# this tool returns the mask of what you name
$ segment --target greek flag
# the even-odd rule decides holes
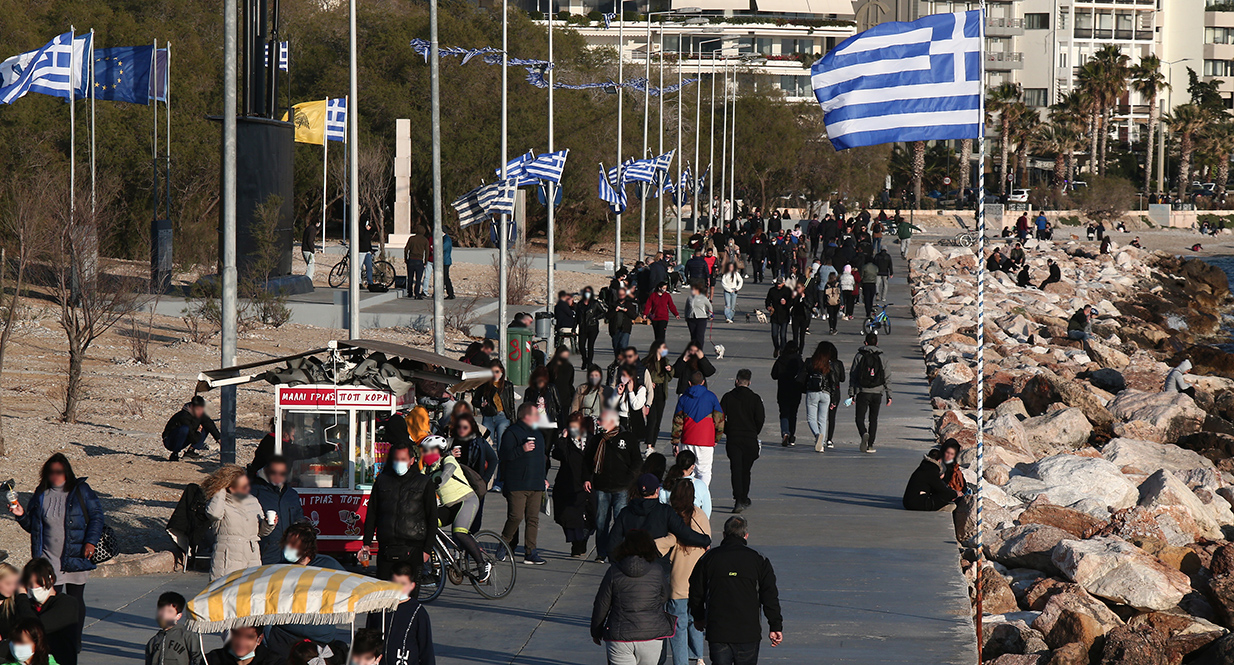
[[[707,180],[711,166],[710,162],[705,169],[699,177],[695,186],[695,191],[700,192],[703,190],[704,184]]]
[[[506,178],[516,178],[518,187],[537,184],[539,180],[527,172],[527,167],[531,162],[535,160],[535,154],[530,150],[526,153],[507,162],[506,169]],[[498,178],[501,178],[501,169],[499,168],[494,171]]]
[[[486,187],[482,185],[462,195],[450,204],[455,208],[459,218],[459,227],[464,228],[484,220],[490,214],[480,205],[478,194]]]
[[[84,77],[74,70],[74,56],[82,53],[71,32],[66,32],[56,37],[41,48],[11,57],[0,63],[0,103],[10,104],[27,93],[32,92],[71,99],[75,88],[84,83]]]
[[[613,20],[617,18],[617,13],[604,13],[603,16],[604,25],[605,29],[609,29]]]
[[[626,208],[627,200],[624,184],[619,185],[619,189],[615,189],[610,182],[601,163],[599,170],[599,176],[598,197],[602,200],[609,204],[611,210],[618,214],[622,213]]]
[[[279,50],[278,69],[285,72],[289,70],[289,41],[279,42]],[[269,59],[269,43],[265,43],[265,56],[267,63]]]
[[[654,182],[656,167],[656,159],[641,159],[629,163],[623,170],[623,182],[643,182],[650,183]]]
[[[693,180],[692,170],[691,166],[687,164],[682,174],[678,189],[682,192],[683,196],[689,196],[694,191],[692,182]]]
[[[522,169],[525,174],[535,177],[543,181],[550,181],[556,183],[560,183],[567,157],[568,150],[557,151],[557,152],[541,154],[523,165]]]
[[[671,150],[668,152],[658,156],[654,159],[654,165],[657,172],[660,173],[667,172],[672,162],[675,150]]]
[[[504,183],[500,181],[480,187],[477,194],[478,203],[487,213],[497,215],[505,214],[510,215],[514,214],[515,199],[518,186],[516,178],[509,178]]]
[[[347,98],[330,98],[327,103],[325,125],[325,136],[327,140],[346,142]]]
[[[970,11],[926,16],[916,21],[884,23],[849,38],[813,64],[811,69],[812,87],[824,113],[828,136],[836,150],[894,142],[975,138],[981,136],[981,64],[983,35],[981,11]]]

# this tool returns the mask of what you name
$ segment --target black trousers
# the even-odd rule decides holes
[[[749,494],[751,482],[752,467],[758,456],[758,445],[757,440],[734,440],[730,439],[726,446],[726,453],[730,461],[731,482],[734,500],[738,502],[749,501]]]
[[[599,333],[599,328],[586,328],[580,326],[578,334],[578,348],[583,360],[583,366],[584,372],[593,362],[595,351],[595,341]]]
[[[645,446],[654,446],[657,440],[661,425],[666,402],[667,402],[667,384],[656,383],[654,389],[654,400],[650,406],[648,415],[646,421],[646,435],[644,439]]]
[[[756,665],[758,661],[760,642],[748,643],[731,643],[709,642],[709,651],[712,665]]]
[[[833,332],[837,330],[838,320],[840,315],[841,305],[837,304],[838,305],[827,305],[826,308],[830,330]]]
[[[447,264],[443,266],[443,279],[446,297],[449,298],[454,298],[455,294],[450,273],[451,265]]]
[[[795,317],[792,322],[792,338],[800,352],[804,355],[808,355],[805,350],[805,339],[809,324],[809,317]]]
[[[879,413],[884,397],[883,393],[867,393],[861,392],[855,396],[855,415],[856,425],[859,435],[864,436],[868,433],[868,444],[872,446],[876,437]],[[868,429],[866,424],[867,410],[869,414]]]
[[[756,258],[752,258],[752,262],[753,276],[755,283],[760,283],[764,281],[764,257],[758,257]]]
[[[875,298],[877,293],[877,284],[874,282],[863,282],[861,286],[867,318],[873,316]]]
[[[61,584],[56,587],[57,593],[64,593],[78,600],[79,614],[76,649],[79,654],[82,647],[82,635],[84,628],[84,624],[86,617],[86,606],[84,600],[84,584]]]
[[[416,572],[420,573],[424,565],[423,556],[425,549],[425,542],[410,542],[406,544],[385,544],[379,547],[376,568],[377,578],[389,581],[392,577],[392,570],[395,564],[401,562],[409,562]]]
[[[774,351],[779,352],[785,345],[787,341],[787,335],[789,326],[788,322],[777,322],[773,320],[771,323],[771,332]]]
[[[418,260],[412,260],[407,262],[408,278],[407,292],[409,297],[418,297],[423,295],[423,282],[425,267],[424,261]]]
[[[845,315],[851,317],[856,300],[856,294],[846,290],[843,294],[844,306]]]
[[[690,334],[690,338],[701,348],[704,346],[706,329],[707,329],[708,319],[704,318],[687,318],[686,321]]]
[[[653,330],[655,343],[665,341],[666,337],[666,331],[669,321],[667,320],[653,320],[651,323]]]

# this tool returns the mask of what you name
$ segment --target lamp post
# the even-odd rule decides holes
[[[699,53],[696,68],[697,81],[696,86],[695,152],[694,157],[694,174],[692,178],[693,201],[692,210],[693,225],[696,232],[698,228],[698,219],[699,203],[698,199],[700,176],[698,172],[700,155],[699,150],[701,122],[701,88],[702,66],[702,45],[723,41],[726,39],[721,37],[703,41],[699,43]]]
[[[1165,192],[1164,183],[1167,169],[1165,145],[1165,123],[1162,122],[1159,128],[1158,163],[1158,170],[1157,189],[1158,193]],[[1174,61],[1163,62],[1167,69],[1167,99],[1160,115],[1163,120],[1167,109],[1172,108],[1172,65],[1188,61],[1192,58],[1182,58]]]
[[[555,247],[555,215],[557,183],[548,180],[545,185],[547,211],[546,266],[546,312],[552,313],[555,301],[554,259]],[[554,152],[554,80],[553,61],[554,57],[553,40],[553,9],[552,0],[547,0],[548,7],[547,18],[548,55],[547,74],[548,87],[547,92],[548,107],[547,130],[547,149],[550,154]],[[546,342],[546,349],[554,349],[554,335],[556,326],[552,324],[549,328],[549,336]]]

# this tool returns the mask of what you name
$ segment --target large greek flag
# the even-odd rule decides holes
[[[483,185],[460,196],[451,204],[455,209],[459,218],[459,227],[464,228],[488,218],[489,214],[480,204],[478,196],[485,186]]]
[[[541,180],[560,183],[569,150],[563,150],[555,152],[542,154],[521,166],[524,172]]]
[[[346,142],[346,128],[347,98],[330,98],[327,103],[325,121],[324,135],[327,140]]]
[[[983,31],[980,10],[926,16],[914,22],[894,22],[881,24],[847,39],[820,59],[811,67],[812,87],[823,111],[828,136],[836,150],[894,142],[978,138],[981,132],[981,66]]]
[[[624,183],[620,183],[618,188],[613,187],[601,164],[599,168],[598,199],[599,198],[609,204],[611,210],[620,215],[625,209],[627,205],[627,198]]]
[[[73,68],[75,51],[81,58],[81,51],[70,31],[58,36],[39,49],[19,54],[0,62],[0,103],[10,104],[30,91],[70,99],[76,86],[80,84],[79,77]]]

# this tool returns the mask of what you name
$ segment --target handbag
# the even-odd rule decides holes
[[[118,544],[114,531],[111,526],[105,524],[102,531],[99,541],[95,547],[95,553],[88,559],[96,565],[104,563],[114,558],[118,551]],[[75,490],[80,504],[82,505],[83,513],[87,512],[84,504],[84,500],[81,494],[79,485]]]

